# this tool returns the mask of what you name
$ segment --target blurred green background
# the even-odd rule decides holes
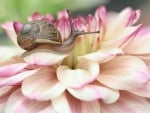
[[[99,6],[102,5],[106,5],[107,9],[113,11],[119,11],[128,6],[130,6],[136,9],[138,8],[145,12],[149,13],[150,8],[149,7],[149,0],[142,0],[144,1],[138,0],[0,0],[0,24],[6,21],[14,21],[19,20],[25,22],[27,21],[27,17],[31,15],[35,12],[39,12],[44,15],[48,13],[50,13],[56,16],[56,12],[60,10],[67,9],[69,9],[74,16],[79,15],[86,15],[90,13],[94,13],[95,9]],[[8,38],[5,33],[4,30],[0,29],[0,44],[11,44],[9,40],[8,42]],[[143,13],[143,18],[140,20],[143,21],[143,19],[146,25],[150,24],[150,21],[146,22],[146,19],[148,18],[149,21],[149,17],[146,17],[146,16],[150,14]]]
[[[74,11],[82,9],[90,8],[98,4],[106,3],[107,0],[74,0],[0,0],[0,22],[2,22],[8,20],[14,20],[18,19],[24,21],[26,21],[26,17],[30,15],[34,12],[39,12],[43,14],[45,14],[49,12],[54,15],[55,15],[58,10],[66,9],[66,8],[71,10]]]

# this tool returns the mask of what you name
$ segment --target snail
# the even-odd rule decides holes
[[[78,37],[80,35],[96,33],[98,33],[101,31],[89,32],[79,31],[75,30],[72,23],[70,17],[69,20],[71,30],[70,34],[68,38],[62,42],[61,35],[59,31],[54,25],[49,23],[48,21],[44,20],[38,20],[32,21],[24,25],[23,26],[20,31],[17,35],[17,41],[20,47],[27,51],[30,51],[36,48],[41,45],[48,45],[47,48],[48,49],[61,54],[62,53],[66,53],[71,52],[75,44],[76,37]]]

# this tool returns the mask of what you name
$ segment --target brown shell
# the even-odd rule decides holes
[[[58,44],[62,43],[62,41],[60,33],[55,26],[49,23],[48,21],[44,20],[37,20],[30,22],[24,25],[21,30],[18,34],[17,39],[18,43],[22,48],[26,50],[30,50],[38,46],[39,43],[45,43],[43,42],[38,41],[38,42],[37,44],[36,40],[44,39],[46,42],[46,40],[48,41],[52,41],[49,43],[53,44],[60,43]]]
[[[48,22],[49,21],[43,20],[39,20],[41,21],[33,21],[32,24],[34,24],[38,25],[40,30],[39,33],[39,38],[46,38],[46,39],[58,42],[62,42],[62,40],[60,34],[60,33],[56,27]],[[33,29],[34,31],[34,28]]]

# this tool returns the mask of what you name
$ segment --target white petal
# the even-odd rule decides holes
[[[102,86],[90,85],[86,85],[85,87],[76,89],[74,88],[75,89],[71,88],[73,89],[70,88],[68,89],[69,93],[72,93],[70,94],[77,98],[84,101],[91,101],[99,99],[101,99],[106,103],[112,103],[116,101],[117,101],[117,100],[119,97],[119,92],[115,90],[110,89]]]
[[[65,66],[59,66],[57,70],[57,76],[60,82],[66,86],[67,87],[75,87],[73,88],[77,87],[75,88],[80,87],[82,87],[87,84],[93,81],[94,80],[95,80],[99,73],[99,64],[96,62],[90,60],[84,59],[80,59],[79,63],[77,64],[76,69],[70,69],[69,67]]]
[[[91,53],[81,56],[78,57],[78,59],[83,58],[89,59],[95,61],[100,62],[98,63],[106,62],[112,59],[117,55],[119,54],[123,54],[123,51],[119,48],[107,48],[103,49],[103,48],[95,52]]]
[[[40,102],[34,100],[30,100],[22,95],[20,89],[19,89],[14,92],[12,94],[9,98],[6,104],[5,109],[5,113],[38,113],[43,110],[49,106],[51,106],[51,105],[50,101],[46,101],[42,102],[38,101]],[[51,108],[53,109],[52,106]]]
[[[100,113],[101,109],[100,110],[100,105],[98,101],[99,100],[86,102],[85,101],[81,101],[73,97],[68,94],[68,96],[65,92],[63,95],[59,97],[52,100],[52,105],[53,103],[54,109],[55,109],[57,113]]]
[[[29,98],[32,99],[41,101],[46,100],[51,100],[49,99],[55,98],[64,92],[65,88],[57,79],[56,77],[55,70],[53,70],[49,68],[41,68],[38,72],[34,74],[30,77],[25,79],[24,80],[22,84],[22,93]]]
[[[24,60],[29,64],[33,64],[41,66],[50,65],[52,65],[58,63],[62,61],[65,56],[66,58],[66,53],[65,55],[63,54],[64,55],[58,54],[57,54],[49,52],[37,52],[30,54],[24,57]]]
[[[119,56],[109,62],[102,64],[101,67],[102,68],[101,71],[100,76],[98,76],[97,80],[105,85],[110,87],[114,89],[120,90],[124,90],[131,91],[135,89],[143,87],[149,81],[150,77],[150,75],[146,66],[144,62],[136,57],[130,56]]]
[[[121,96],[119,100],[115,103],[111,104],[107,105],[109,104],[101,104],[102,113],[149,113],[150,109],[150,103],[145,99],[147,98],[143,98],[129,94],[127,94],[123,92],[125,94],[121,94]]]

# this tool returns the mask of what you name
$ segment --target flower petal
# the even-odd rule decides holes
[[[17,56],[14,56],[7,60],[5,60],[1,62],[0,63],[1,68],[3,66],[5,66],[19,63],[25,63],[23,59],[19,56],[15,55]]]
[[[5,104],[7,99],[6,97],[6,100],[3,100],[4,98],[2,100],[2,102],[0,102],[0,113],[4,113],[5,108],[4,110],[5,107]]]
[[[0,97],[4,96],[13,91],[15,88],[14,86],[4,86],[6,87],[1,87],[0,90]],[[0,111],[0,113],[1,113],[1,112]]]
[[[56,113],[53,107],[51,106],[53,105],[50,105],[46,107],[42,110],[37,113]]]
[[[119,33],[126,27],[128,27],[128,26],[133,24],[138,20],[140,15],[140,11],[138,10],[134,11],[129,7],[127,8],[126,8],[121,12],[119,14],[113,15],[113,17],[108,14],[108,15],[107,19],[108,17],[107,25],[108,23],[107,28],[107,33],[105,38],[107,38],[107,39],[115,36]]]
[[[54,17],[50,14],[48,14],[44,16],[43,19],[45,19],[50,23],[52,23],[54,21]]]
[[[38,12],[36,12],[31,15],[33,16],[28,17],[28,21],[41,20],[45,20],[49,22],[49,23],[53,23],[51,22],[55,19],[54,18],[51,14],[46,14],[48,15],[43,16]]]
[[[17,36],[13,27],[13,22],[6,22],[0,25],[4,30],[5,30],[7,34],[14,44],[18,46],[17,41]]]
[[[57,70],[57,75],[58,79],[61,83],[67,87],[71,87],[76,88],[82,87],[87,84],[93,81],[94,80],[95,80],[99,73],[99,64],[96,62],[89,60],[84,59],[80,59],[79,63],[77,64],[76,69],[73,70],[66,66],[59,66]]]
[[[71,32],[70,24],[68,19],[63,18],[59,20],[56,26],[60,32],[62,41],[63,41],[68,38]]]
[[[24,79],[30,76],[36,72],[38,70],[32,70],[28,71],[25,71],[9,77],[1,77],[0,80],[0,86],[6,86],[11,85],[15,85],[19,83]]]
[[[101,105],[102,113],[149,113],[150,109],[150,103],[145,99],[147,98],[142,98],[137,96],[131,95],[124,93],[126,94],[122,93],[124,94],[121,93],[121,95],[120,99],[115,103],[107,105],[109,104],[105,104],[101,103]]]
[[[106,20],[107,16],[106,11],[106,7],[105,6],[101,6],[98,8],[97,9],[95,12],[95,17],[101,20],[105,27],[106,22],[107,18]]]
[[[119,48],[108,48],[106,49],[101,49],[95,52],[91,53],[81,56],[78,57],[78,59],[83,58],[88,59],[99,62],[100,63],[102,63],[108,61],[112,59],[117,55],[119,54],[123,54],[123,51]]]
[[[53,99],[52,98],[52,103],[54,108],[57,113],[72,113],[71,110],[69,103],[65,94],[63,92],[63,94],[58,97],[57,97]]]
[[[16,33],[17,34],[18,34],[23,26],[24,25],[20,22],[13,22],[13,26]]]
[[[101,99],[106,103],[112,103],[116,102],[119,97],[119,92],[115,90],[110,89],[102,86],[92,85],[86,85],[85,87],[76,89],[72,89],[70,88],[68,89],[69,93],[72,93],[70,94],[77,98],[84,101],[91,101],[99,99]]]
[[[125,47],[124,50],[126,54],[139,54],[137,55],[143,54],[150,53],[150,48],[149,50],[150,46],[149,42],[150,38],[150,27],[145,28],[143,27],[132,42]]]
[[[142,86],[150,79],[150,76],[146,66],[144,62],[136,57],[130,56],[119,56],[109,62],[106,63],[101,66],[101,71],[102,69],[100,76],[96,79],[105,85],[106,85],[114,89],[125,90],[129,91]]]
[[[128,27],[123,30],[124,31],[119,32],[119,34],[114,36],[110,36],[110,39],[104,40],[104,42],[102,44],[102,48],[111,47],[118,47],[122,48],[129,44],[135,37],[139,31],[141,29],[142,25],[137,25],[139,26],[132,27]]]
[[[65,89],[62,84],[61,85],[57,79],[56,80],[56,75],[55,70],[48,68],[41,68],[39,71],[30,77],[25,79],[22,84],[22,93],[26,96],[31,99],[40,100],[40,101],[43,100],[49,100],[58,96],[62,93],[63,93]]]
[[[63,18],[66,19],[68,19],[69,16],[67,10],[64,10],[57,13],[57,19],[59,20]]]
[[[5,106],[8,98],[10,94],[5,94],[7,95],[0,96],[0,113],[6,113],[4,112],[5,110]]]
[[[15,55],[18,55],[23,53],[25,51],[23,49],[12,46],[0,46],[0,60],[1,58],[0,63],[5,61],[9,59]]]
[[[150,90],[150,81],[147,82],[147,83],[140,87],[135,89],[131,89],[133,90],[129,91],[139,96],[146,97],[150,98],[150,92],[149,94]]]
[[[21,93],[20,89],[19,89],[14,92],[12,94],[9,98],[6,104],[5,111],[5,113],[39,113],[43,110],[49,106],[50,107],[53,109],[51,105],[50,101],[39,102],[34,100],[30,100],[23,96]],[[53,111],[52,113],[54,113]]]
[[[16,63],[18,64],[13,64],[1,67],[0,68],[0,77],[12,76],[13,75],[18,73],[24,69],[26,66],[27,68],[27,64],[25,63]]]
[[[100,113],[101,111],[100,106],[98,102],[98,100],[96,100],[94,101],[89,102],[83,101],[82,100],[81,105],[82,113]],[[80,111],[80,113],[81,113],[81,112]]]
[[[0,97],[3,96],[9,92],[13,89],[13,86],[4,86],[6,87],[1,87],[0,90]]]
[[[6,103],[8,99],[8,98],[13,91],[16,90],[16,87],[12,86],[7,86],[5,87],[1,87],[0,90],[0,113],[4,113]]]
[[[40,20],[44,17],[38,12],[36,12],[31,15],[33,16],[28,17],[28,21]]]
[[[52,65],[60,62],[64,59],[63,58],[67,56],[66,54],[60,54],[48,52],[39,52],[41,51],[33,53],[32,53],[28,55],[24,56],[24,60],[29,64],[34,64],[40,66]]]
[[[86,27],[84,22],[83,24],[83,20],[82,17],[78,17],[78,18],[73,19],[73,23],[75,30],[84,31],[86,31]]]
[[[88,16],[89,21],[88,19],[87,23],[88,21],[88,30],[93,31],[99,31],[102,23],[101,24],[101,20],[98,18],[90,16]],[[95,34],[94,33],[95,37],[99,36],[99,34]]]
[[[100,106],[97,100],[96,101],[88,102],[77,100],[77,99],[73,97],[68,94],[68,96],[66,93],[52,100],[52,103],[56,112],[61,113],[100,113]]]

